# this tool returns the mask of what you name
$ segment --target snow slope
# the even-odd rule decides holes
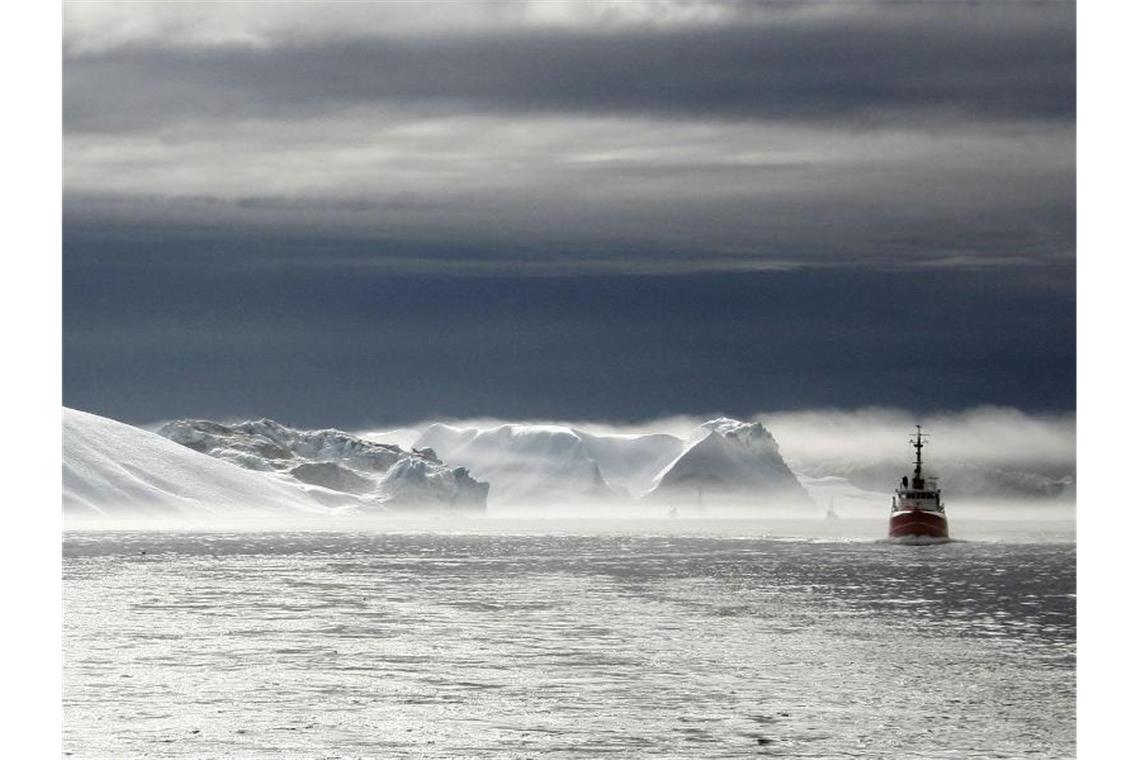
[[[759,422],[748,423],[724,417],[705,422],[692,437],[682,452],[657,476],[647,498],[680,501],[690,505],[699,502],[707,506],[809,506],[812,500],[784,461],[774,438]]]
[[[63,506],[67,515],[89,515],[194,514],[251,512],[326,513],[330,510],[317,497],[270,474],[246,470],[193,451],[153,433],[89,413],[65,408],[63,412]]]
[[[247,469],[277,473],[299,483],[357,497],[362,503],[386,508],[427,507],[484,509],[489,485],[474,480],[465,469],[446,466],[430,449],[407,451],[395,445],[375,442],[343,431],[332,429],[310,431],[293,429],[272,420],[264,419],[230,424],[223,424],[206,420],[177,420],[162,426],[159,434],[190,449]]]

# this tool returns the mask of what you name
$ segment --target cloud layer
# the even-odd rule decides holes
[[[65,27],[65,141],[66,221],[74,226],[120,225],[322,232],[368,243],[370,266],[407,268],[392,242],[462,248],[466,267],[546,273],[566,271],[676,271],[828,265],[914,266],[1017,265],[1068,260],[1073,250],[1075,62],[1073,6],[1063,3],[545,3],[213,4],[68,3]],[[438,269],[442,259],[420,250],[411,265]]]
[[[400,423],[433,415],[634,419],[716,410],[737,416],[757,410],[894,405],[922,411],[990,404],[1049,411],[1072,409],[1075,383],[1075,9],[1066,2],[772,2],[668,0],[494,2],[448,2],[66,2],[64,38],[64,396],[69,405],[135,422],[170,416],[273,416],[304,426]]]

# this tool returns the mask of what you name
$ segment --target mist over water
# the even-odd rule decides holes
[[[422,515],[344,528],[269,530],[248,521],[241,529],[67,531],[65,538],[65,749],[77,757],[595,757],[601,754],[670,757],[1071,757],[1074,751],[1075,550],[1070,524],[951,520],[960,542],[911,548],[881,542],[886,520],[784,520],[486,516],[455,519]]]
[[[884,504],[867,505],[862,511],[841,512],[840,520],[824,520],[824,505],[816,509],[776,508],[760,511],[706,509],[700,512],[681,510],[673,517],[666,507],[631,508],[627,505],[541,505],[490,509],[487,514],[432,511],[306,516],[229,513],[173,515],[139,515],[89,518],[68,516],[65,524],[69,535],[132,532],[143,534],[188,533],[331,533],[347,531],[386,534],[539,535],[657,535],[706,536],[808,540],[874,541],[886,536],[889,500]],[[1025,504],[990,504],[953,505],[948,511],[952,536],[970,541],[1038,542],[1075,540],[1075,511],[1071,505]]]

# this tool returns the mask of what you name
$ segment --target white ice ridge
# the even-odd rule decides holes
[[[63,412],[63,504],[66,514],[77,515],[201,514],[268,511],[294,513],[320,513],[330,511],[315,495],[282,480],[271,473],[253,472],[196,452],[145,430],[89,413],[65,408]]]
[[[159,430],[159,434],[190,449],[248,469],[278,474],[294,482],[356,498],[366,507],[409,508],[484,509],[489,485],[473,479],[464,467],[452,468],[445,464],[429,449],[407,451],[392,444],[377,443],[343,431],[332,429],[307,431],[290,428],[272,420],[263,419],[230,424],[223,424],[206,420],[179,420],[168,423]]]

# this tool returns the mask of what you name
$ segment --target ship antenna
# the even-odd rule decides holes
[[[921,456],[921,451],[924,445],[923,438],[929,438],[929,435],[921,432],[921,425],[916,425],[916,432],[912,437],[911,442],[916,451],[915,470],[914,476],[916,480],[921,480],[922,475],[921,472],[922,463]]]

